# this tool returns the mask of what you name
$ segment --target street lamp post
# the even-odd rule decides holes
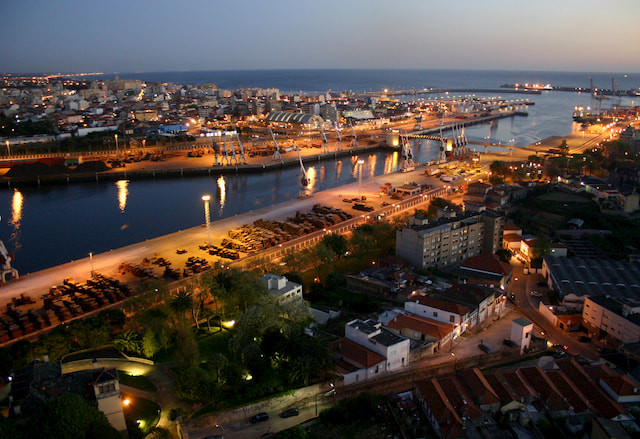
[[[210,195],[203,195],[202,198],[204,205],[205,223],[207,231],[207,243],[209,247],[211,245],[210,234],[210,212],[209,207]]]
[[[364,160],[362,159],[358,159],[357,162],[359,170],[358,174],[359,184],[359,198],[361,198],[361,194],[362,178],[362,170],[364,162]]]
[[[118,134],[116,134],[114,135],[115,139],[115,142],[117,154],[117,158],[119,161],[119,153],[118,138]]]
[[[10,146],[10,141],[8,140],[6,140],[6,145],[8,153],[8,157],[12,156],[11,155]]]
[[[95,274],[93,262],[93,256],[92,252],[89,253],[90,259],[91,271],[91,275],[92,279],[95,279]]]

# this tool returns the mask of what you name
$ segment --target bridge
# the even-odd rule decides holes
[[[365,92],[361,94],[365,96],[390,96],[417,95],[428,94],[451,93],[500,93],[536,94],[537,95],[541,94],[541,90],[508,89],[510,88],[496,89],[472,88],[450,88],[446,89],[425,88],[421,89],[389,90]]]

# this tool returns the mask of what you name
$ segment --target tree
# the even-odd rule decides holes
[[[229,362],[227,358],[224,354],[220,353],[214,353],[209,361],[209,362],[214,368],[216,372],[216,379],[217,383],[221,383],[222,379],[221,380],[222,374],[222,370],[228,366]]]
[[[512,256],[512,252],[508,249],[501,249],[496,252],[496,254],[498,257],[502,262],[509,263],[510,260]]]
[[[180,325],[177,329],[175,336],[175,344],[176,348],[175,353],[175,360],[180,367],[186,368],[195,366],[199,361],[199,349],[191,328],[185,325]]]
[[[176,316],[178,317],[179,321],[184,321],[185,317],[185,312],[193,307],[193,299],[192,294],[186,291],[180,291],[174,295],[169,304],[170,307]]]
[[[145,357],[152,358],[159,349],[160,347],[153,330],[149,327],[144,333],[142,340],[142,351]]]
[[[322,239],[321,242],[324,246],[332,250],[334,254],[338,259],[344,256],[347,250],[347,242],[346,238],[342,235],[335,233],[326,234]]]
[[[56,439],[60,438],[75,439],[95,438],[116,439],[120,437],[119,433],[110,425],[105,415],[96,408],[92,407],[79,395],[72,393],[68,393],[48,401],[32,418],[30,423],[33,435],[28,437],[36,437],[44,439]]]
[[[496,160],[490,164],[490,170],[493,174],[498,175],[502,177],[506,177],[510,175],[511,174],[508,163],[500,160]]]
[[[141,338],[139,334],[130,330],[125,330],[113,341],[116,346],[122,350],[129,353],[135,354],[139,354],[142,350],[142,342]]]

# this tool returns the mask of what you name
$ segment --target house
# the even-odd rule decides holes
[[[583,325],[589,332],[593,336],[599,339],[606,339],[615,345],[633,343],[640,341],[640,301],[628,298],[599,295],[599,296],[586,297],[582,314],[582,319]]]
[[[370,319],[364,321],[360,319],[356,319],[349,322],[345,325],[345,337],[365,348],[383,356],[386,360],[386,366],[385,370],[391,371],[399,369],[407,365],[409,361],[409,356],[410,342],[408,338],[394,333],[385,327],[380,323]]]
[[[493,253],[484,253],[467,259],[460,265],[460,272],[471,277],[485,279],[493,283],[501,289],[506,289],[510,282],[511,278],[512,268],[510,264],[503,262]]]
[[[387,370],[386,367],[386,358],[380,354],[364,347],[346,338],[342,338],[332,343],[332,349],[334,353],[334,360],[336,367],[336,372],[342,376],[344,385],[352,384],[372,377]]]
[[[416,315],[429,318],[441,322],[451,324],[458,328],[457,332],[461,334],[467,329],[470,316],[472,310],[470,307],[435,297],[423,295],[413,295],[404,305],[405,310]]]
[[[639,389],[640,385],[632,378],[628,375],[607,375],[600,377],[599,384],[614,401],[621,403],[635,403],[640,402],[640,393]]]
[[[275,274],[267,273],[261,277],[261,280],[270,293],[281,301],[285,301],[294,299],[297,300],[302,300],[302,285],[290,281],[284,276],[280,276]]]
[[[432,353],[441,349],[444,344],[451,340],[455,327],[454,325],[400,311],[398,311],[394,317],[384,323],[385,327],[394,333],[401,335],[419,343],[411,343],[410,348],[412,349],[425,346],[427,343],[430,347],[428,353]]]
[[[10,399],[10,413],[15,417],[29,416],[34,413],[49,400],[67,393],[75,393],[83,397],[88,403],[104,413],[110,424],[119,432],[126,432],[127,428],[124,417],[118,374],[116,368],[97,368],[64,374],[60,363],[49,363],[45,356],[45,361],[32,364],[30,367],[14,371],[12,375]]]

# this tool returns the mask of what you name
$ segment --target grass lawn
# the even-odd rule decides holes
[[[140,375],[134,376],[120,370],[118,370],[118,374],[121,384],[141,390],[146,391],[152,392],[156,392],[157,390],[156,386],[144,375]]]
[[[124,408],[125,420],[129,429],[136,428],[136,426],[146,435],[159,421],[161,412],[160,406],[154,402],[146,399],[125,396],[130,400],[130,404]]]

